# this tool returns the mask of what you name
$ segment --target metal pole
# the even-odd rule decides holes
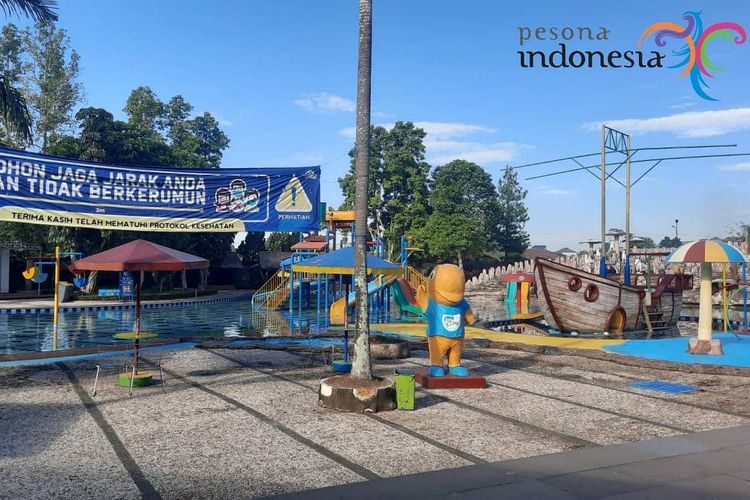
[[[600,270],[600,277],[607,277],[606,256],[606,241],[605,243],[606,223],[605,219],[606,217],[606,170],[605,125],[602,125],[601,134],[601,247]]]
[[[624,284],[631,285],[631,272],[629,256],[630,256],[630,215],[631,211],[630,207],[631,197],[631,165],[630,161],[631,139],[630,135],[626,135],[626,185],[625,228],[626,236],[625,247],[625,260],[623,268]]]
[[[55,269],[53,309],[53,349],[57,351],[57,339],[59,319],[59,279],[60,257],[60,247],[56,245],[55,252]]]

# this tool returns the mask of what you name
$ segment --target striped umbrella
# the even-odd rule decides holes
[[[698,339],[696,343],[690,343],[689,352],[696,353],[704,353],[721,354],[721,349],[718,340],[712,342],[712,314],[711,263],[747,263],[748,261],[745,255],[734,247],[720,240],[709,240],[703,239],[681,245],[664,259],[669,263],[701,263],[701,277],[700,286]]]
[[[747,263],[748,261],[744,254],[736,248],[721,240],[710,240],[702,239],[682,245],[665,258],[667,262],[672,263]]]

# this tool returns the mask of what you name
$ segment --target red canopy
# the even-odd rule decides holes
[[[143,240],[139,239],[91,256],[78,260],[69,267],[72,272],[82,271],[174,271],[209,268],[209,261],[200,257]]]
[[[525,281],[531,283],[535,283],[535,275],[533,274],[522,272],[512,273],[506,274],[502,276],[501,281],[506,282],[521,282]]]

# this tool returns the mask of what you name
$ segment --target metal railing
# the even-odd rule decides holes
[[[414,290],[418,290],[420,286],[426,283],[427,278],[412,266],[407,266],[405,270],[405,279]]]
[[[289,289],[289,272],[284,270],[280,269],[265,282],[254,294],[251,301],[254,308],[261,307],[268,309],[278,307],[279,304],[285,300],[288,295]],[[279,301],[279,295],[284,294],[284,290],[287,293]]]

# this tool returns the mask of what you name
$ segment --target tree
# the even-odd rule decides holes
[[[727,227],[727,235],[726,239],[730,240],[743,241],[747,241],[748,237],[750,237],[750,225],[749,225],[742,221],[737,221],[734,225]]]
[[[22,93],[2,73],[0,77],[0,117],[6,130],[17,135],[26,142],[32,142],[32,133],[31,129],[32,123],[26,100]],[[37,22],[53,22],[57,20],[57,15],[54,10],[57,4],[55,0],[0,0],[0,7],[7,16],[12,14],[27,16]]]
[[[28,29],[24,31],[24,48],[30,59],[26,89],[32,116],[33,128],[36,145],[44,152],[51,141],[60,136],[74,124],[73,109],[81,101],[83,92],[81,85],[77,80],[79,73],[79,54],[70,48],[70,42],[65,30],[56,28],[52,22],[42,22],[37,24],[33,31]]]
[[[666,248],[675,248],[681,245],[682,244],[681,240],[677,237],[673,238],[668,237],[670,236],[665,236],[659,243],[659,247]]]
[[[30,18],[37,22],[44,21],[55,21],[59,18],[55,12],[57,5],[57,0],[0,0],[0,9],[2,9],[6,16],[11,15],[22,15]]]
[[[290,247],[299,241],[298,233],[272,232],[265,241],[265,246],[268,251],[276,251],[285,252],[292,251]]]
[[[155,133],[161,131],[165,125],[165,121],[167,110],[165,105],[156,95],[150,87],[146,86],[140,86],[132,91],[127,100],[123,110],[128,116],[128,123],[133,127],[140,130]]]
[[[642,248],[654,248],[657,246],[656,245],[652,238],[648,237],[644,237],[643,240],[639,246]]]
[[[367,228],[368,206],[368,174],[370,147],[371,62],[372,48],[372,0],[360,0],[357,91],[356,104],[356,146],[357,152],[355,166],[356,179],[355,192],[355,221],[354,250],[355,254],[354,271],[354,283],[356,303],[354,354],[352,364],[351,377],[356,380],[372,380],[372,372],[369,342],[369,303],[367,279]]]
[[[380,127],[371,127],[368,170],[368,216],[372,219],[376,233],[385,237],[389,244],[389,257],[393,259],[399,250],[398,242],[403,234],[411,232],[424,224],[428,211],[428,174],[431,166],[424,160],[425,148],[423,143],[426,133],[409,122],[398,121],[391,130]],[[356,188],[356,163],[358,146],[349,152],[352,159],[349,173],[338,180],[344,195],[344,207],[349,208],[353,207]]]
[[[11,23],[2,28],[0,36],[0,75],[2,75],[2,83],[10,88],[8,89],[0,89],[0,92],[13,92],[17,88],[21,86],[21,79],[24,73],[23,52],[23,42],[21,34],[17,27]],[[19,131],[8,124],[7,120],[3,120],[0,124],[0,143],[11,147],[20,148],[24,147],[28,143],[29,137],[19,133]],[[28,109],[23,109],[22,113],[28,113]]]
[[[527,208],[523,201],[527,193],[518,183],[516,171],[507,166],[498,185],[499,199],[499,206],[495,217],[492,223],[494,227],[493,239],[499,250],[504,253],[504,261],[517,259],[529,246],[529,237],[524,228],[526,223],[529,219]]]
[[[210,113],[206,112],[190,120],[176,122],[172,127],[170,134],[172,138],[172,145],[180,165],[186,166],[208,168],[219,168],[224,150],[229,146],[229,139],[219,127],[218,121]]]
[[[492,224],[499,207],[498,193],[495,188],[491,176],[481,166],[464,160],[454,160],[446,165],[436,168],[432,175],[432,189],[429,200],[432,211],[423,228],[418,231],[420,241],[424,242],[430,255],[442,260],[447,260],[456,257],[459,267],[463,267],[464,256],[477,257],[491,249]]]
[[[484,233],[476,231],[476,220],[471,216],[460,213],[433,213],[427,220],[426,224],[417,231],[418,240],[423,243],[429,255],[439,261],[451,261],[456,260],[459,267],[463,268],[463,256],[479,257],[487,249],[488,241]]]
[[[259,263],[260,258],[259,253],[267,248],[265,246],[264,232],[251,232],[253,231],[247,233],[245,239],[240,244],[237,249],[237,253],[241,258],[244,266],[250,266]]]

